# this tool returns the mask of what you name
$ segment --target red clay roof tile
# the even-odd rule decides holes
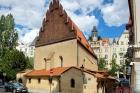
[[[68,69],[70,68],[68,67],[56,67],[58,68],[54,68],[49,70],[42,69],[44,70],[34,70],[26,74],[25,76],[58,76],[62,74],[62,73]]]
[[[72,28],[71,29],[75,31],[76,35],[76,38],[87,50],[95,56],[96,56],[91,47],[83,33],[73,21],[68,17],[68,22],[71,26]]]

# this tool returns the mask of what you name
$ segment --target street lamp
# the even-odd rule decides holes
[[[51,87],[53,76],[52,78],[53,70],[54,69],[50,69],[49,81],[50,85],[50,93],[51,93]]]
[[[87,83],[84,72],[84,66],[83,65],[80,67],[82,71],[83,80],[83,84],[86,84]]]
[[[6,73],[3,73],[3,81],[5,84],[5,81]]]

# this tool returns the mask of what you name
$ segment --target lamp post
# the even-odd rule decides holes
[[[86,82],[85,79],[84,70],[84,66],[83,65],[80,67],[82,71],[83,80],[83,84],[87,83]]]
[[[49,80],[50,86],[50,93],[51,93],[51,88],[52,80],[52,76],[49,76]]]
[[[3,76],[3,81],[5,84],[5,80],[6,74],[4,71]]]
[[[51,88],[52,82],[53,76],[52,78],[53,70],[54,69],[50,69],[49,81],[50,85],[50,93],[51,93]]]

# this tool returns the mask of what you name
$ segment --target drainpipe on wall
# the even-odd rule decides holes
[[[78,40],[77,42],[77,67],[79,67],[79,55],[78,44]]]

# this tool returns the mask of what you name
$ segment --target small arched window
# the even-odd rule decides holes
[[[31,78],[29,78],[29,83],[31,83]]]
[[[61,63],[60,62],[62,68],[63,66],[63,57],[61,56],[59,56],[60,61]]]
[[[41,80],[42,79],[38,78],[38,82],[40,85]]]
[[[71,84],[71,88],[75,88],[75,80],[73,79],[71,79],[70,84]]]

